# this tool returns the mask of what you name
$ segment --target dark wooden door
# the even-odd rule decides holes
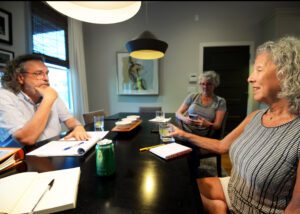
[[[220,47],[204,47],[203,54],[203,71],[212,70],[216,71],[220,76],[220,86],[215,90],[215,94],[225,98],[227,103],[228,114],[228,118],[226,126],[226,133],[230,132],[233,129],[244,119],[247,113],[248,86],[247,79],[249,74],[250,46],[222,46]]]

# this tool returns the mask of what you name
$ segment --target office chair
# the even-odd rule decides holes
[[[105,117],[105,113],[104,110],[96,110],[98,111],[86,112],[88,113],[83,113],[83,117],[85,124],[89,124],[94,122],[93,119],[93,117],[97,115],[97,116],[104,115]]]
[[[139,107],[139,112],[142,113],[155,113],[157,111],[161,111],[162,109],[163,108],[159,106],[155,107],[150,107],[143,106]]]
[[[213,157],[217,157],[216,158],[217,171],[218,177],[222,177],[222,167],[221,158],[221,154],[216,153],[203,149],[200,148],[199,151],[200,149],[198,156],[199,160]],[[225,131],[228,114],[228,112],[226,112],[223,119],[220,129],[216,130],[211,129],[211,130],[208,136],[210,138],[219,139],[223,139],[223,138],[225,135]]]

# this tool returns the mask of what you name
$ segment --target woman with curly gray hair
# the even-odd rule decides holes
[[[197,180],[204,207],[209,213],[226,213],[227,208],[233,213],[300,213],[300,116],[300,39],[287,36],[275,42],[267,42],[258,47],[253,71],[247,80],[252,86],[255,101],[267,103],[268,107],[249,114],[242,123],[238,126],[222,140],[218,140],[202,137],[185,132],[175,127],[171,135],[183,137],[198,146],[222,154],[229,152],[230,158],[233,166],[230,177],[220,178],[205,178]]]
[[[219,96],[215,95],[214,91],[216,87],[218,87],[220,83],[220,79],[219,75],[214,71],[207,71],[199,75],[198,81],[201,91],[198,93],[192,93],[187,96],[181,105],[176,112],[176,117],[180,122],[184,130],[201,136],[208,136],[211,130],[220,129],[226,110],[226,103],[225,99]]]

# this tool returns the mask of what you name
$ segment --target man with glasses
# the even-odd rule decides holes
[[[79,140],[83,140],[89,138],[84,128],[79,121],[72,116],[63,102],[58,96],[57,92],[49,85],[48,69],[45,65],[42,57],[38,55],[29,54],[20,56],[8,63],[4,70],[1,80],[2,88],[0,90],[0,129],[7,131],[8,135],[12,135],[16,140],[24,145],[32,145],[39,141],[55,136],[59,135],[61,131],[61,121],[72,131],[65,137],[67,139],[73,137]]]

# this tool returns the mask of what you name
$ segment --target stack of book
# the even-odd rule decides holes
[[[11,169],[22,163],[22,162],[24,158],[24,152],[22,148],[6,148],[1,147],[0,150],[0,174],[9,170],[10,169]]]

